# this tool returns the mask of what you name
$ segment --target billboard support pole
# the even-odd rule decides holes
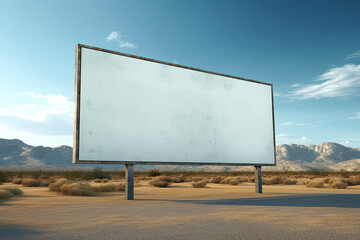
[[[261,166],[255,166],[255,192],[258,193],[262,193],[262,185],[261,170]]]
[[[125,174],[125,199],[128,200],[134,200],[134,164],[125,164],[126,169]]]

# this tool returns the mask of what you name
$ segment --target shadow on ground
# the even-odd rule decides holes
[[[0,224],[0,239],[17,239],[21,238],[22,239],[28,237],[34,236],[38,235],[43,233],[42,232],[35,230],[31,229],[27,226],[20,225],[16,224]]]
[[[265,197],[261,196],[252,198],[226,199],[214,200],[160,200],[161,201],[170,201],[182,203],[189,203],[209,205],[239,205],[250,206],[277,206],[300,207],[330,207],[353,208],[360,208],[360,194],[305,194],[301,195],[293,195],[269,197]],[[160,199],[154,200],[157,201]]]

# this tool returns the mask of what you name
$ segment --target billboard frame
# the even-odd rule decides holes
[[[274,107],[273,84],[262,82],[250,79],[209,71],[172,63],[152,59],[129,54],[81,44],[76,44],[75,69],[75,82],[74,113],[74,124],[73,147],[73,164],[119,164],[132,165],[136,164],[147,165],[203,165],[238,166],[276,166],[276,153],[275,130]],[[243,163],[218,163],[196,162],[177,162],[135,161],[106,161],[100,160],[96,161],[90,160],[79,160],[79,148],[80,126],[80,107],[81,85],[81,58],[82,48],[85,48],[103,52],[122,56],[155,63],[186,69],[229,78],[236,80],[246,81],[249,82],[266,85],[271,87],[272,120],[273,134],[274,160],[274,164],[265,164]]]

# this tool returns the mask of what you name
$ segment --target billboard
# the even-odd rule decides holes
[[[275,150],[273,96],[272,84],[251,80],[202,70],[155,60],[83,45],[76,45],[75,99],[75,111],[73,163],[180,164],[255,165],[275,165]]]

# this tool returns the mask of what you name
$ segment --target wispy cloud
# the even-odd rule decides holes
[[[349,118],[351,120],[357,119],[360,119],[360,112],[358,112],[354,114],[356,115]]]
[[[118,43],[120,48],[136,48],[137,46],[133,43],[125,41],[122,39],[122,35],[117,31],[113,31],[106,37],[107,41],[114,41]]]
[[[37,122],[43,122],[47,120],[50,116],[55,115],[63,115],[61,116],[67,118],[72,122],[73,110],[73,102],[69,101],[67,97],[61,95],[49,94],[38,94],[30,92],[26,92],[22,95],[27,95],[33,98],[38,98],[46,101],[40,101],[40,103],[24,104],[19,105],[11,107],[4,108],[0,108],[0,115],[4,116],[15,117],[32,121]]]
[[[286,134],[282,133],[284,134],[277,134],[276,137],[276,143],[279,144],[306,144],[310,143],[311,140],[309,139],[305,136],[301,136],[293,134]]]
[[[322,83],[317,83],[305,85],[301,87],[294,91],[290,92],[289,97],[294,100],[315,99],[327,98],[340,97],[346,97],[360,94],[360,65],[348,64],[341,67],[332,68],[323,74],[318,77],[317,81]]]
[[[285,122],[279,125],[284,126],[312,126],[312,124],[310,123],[301,123],[289,122]]]
[[[115,32],[112,32],[108,35],[107,40],[110,41],[118,39],[119,35],[118,32],[114,31]]]
[[[360,50],[359,50],[355,52],[350,54],[345,58],[348,59],[360,58]]]

